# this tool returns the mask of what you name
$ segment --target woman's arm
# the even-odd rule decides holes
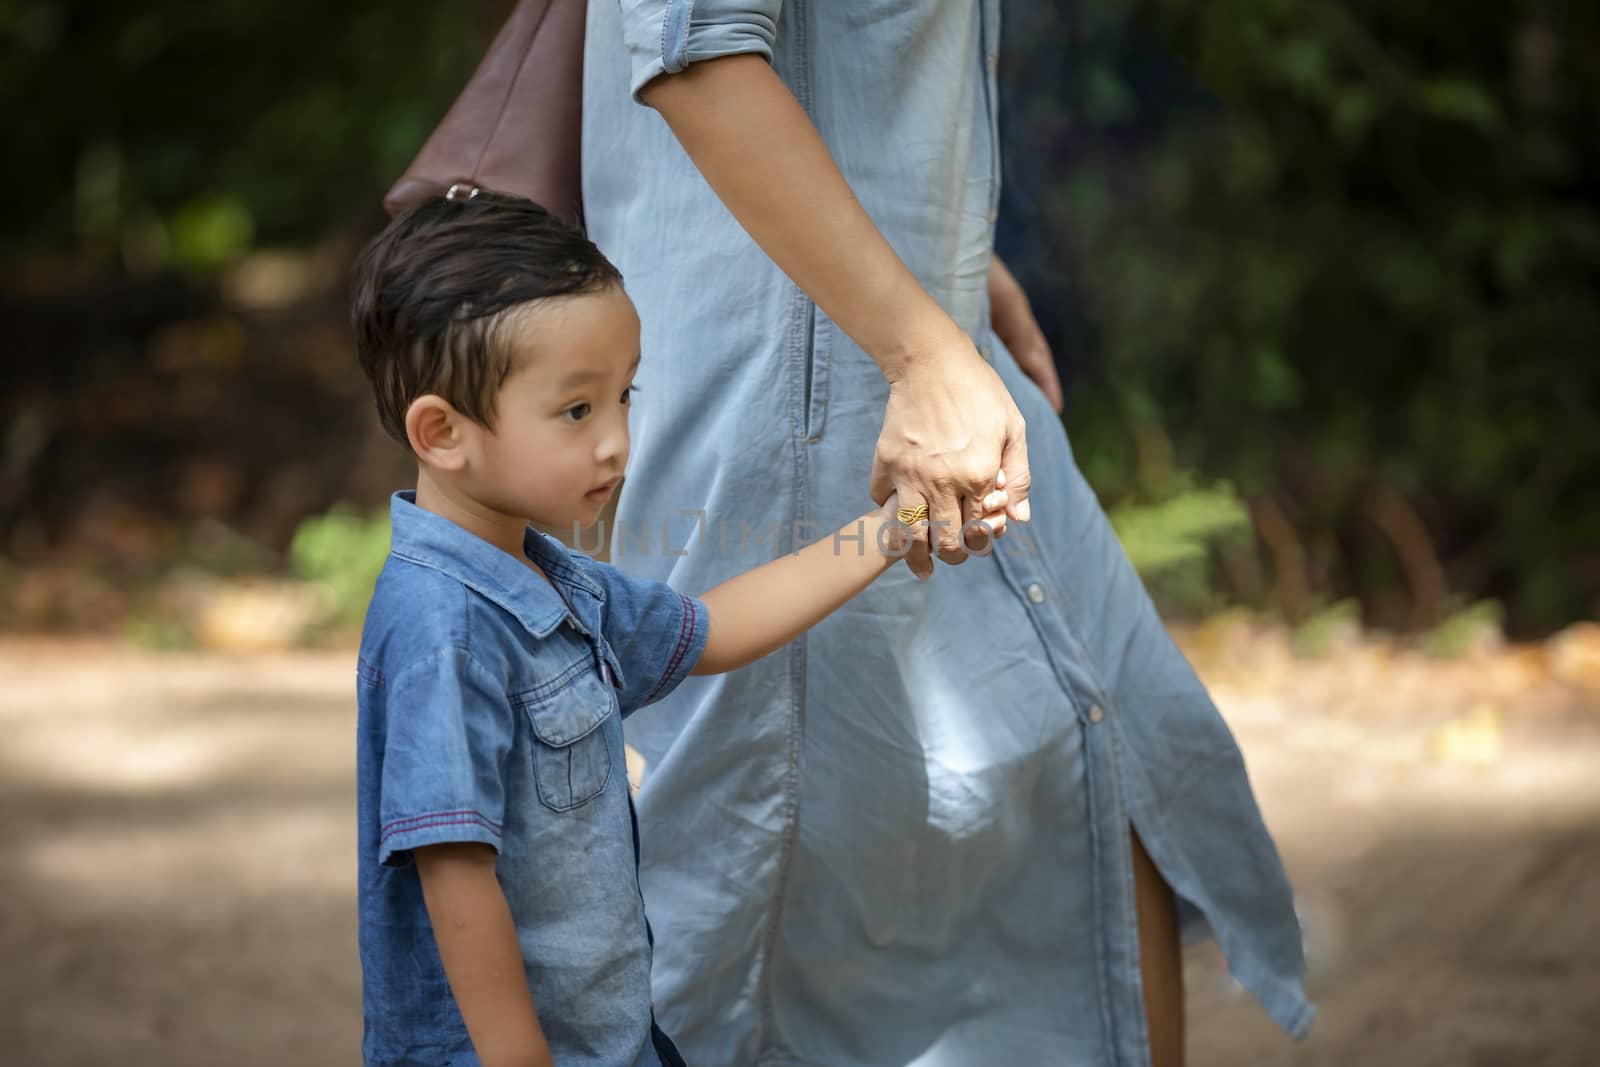
[[[743,54],[691,64],[683,73],[658,77],[640,92],[640,99],[662,115],[715,192],[756,242],[826,313],[877,362],[890,383],[900,380],[912,362],[951,358],[967,339],[956,324],[924,290],[872,222],[839,171],[814,125],[769,64],[759,55]]]
[[[485,1067],[553,1067],[552,1056],[536,1015],[510,910],[495,873],[496,853],[490,846],[476,843],[454,843],[419,847],[413,852],[429,917],[449,983],[479,1059]]]
[[[782,647],[842,606],[907,553],[909,528],[894,521],[899,499],[893,492],[883,506],[845,525],[832,535],[724,582],[701,596],[711,619],[706,647],[691,674],[715,674],[737,669]],[[997,539],[1005,534],[1007,493],[997,489],[982,501],[984,521]],[[980,538],[969,534],[968,543],[978,548]]]
[[[995,371],[979,356],[970,339],[915,279],[857,201],[809,118],[763,56],[741,53],[693,63],[681,72],[657,77],[642,88],[639,98],[661,114],[713,189],[761,248],[880,366],[891,388],[872,478],[871,499],[882,501],[895,490],[906,507],[925,501],[940,532],[940,556],[948,562],[960,562],[959,528],[980,515],[980,502],[1002,467],[1007,472],[1011,517],[1027,522],[1028,471],[1024,420]],[[914,549],[907,562],[920,577],[932,572],[924,547]]]
[[[992,328],[1024,372],[1045,394],[1058,415],[1064,409],[1064,396],[1049,344],[1035,318],[1027,295],[997,253],[991,257],[988,281]]]

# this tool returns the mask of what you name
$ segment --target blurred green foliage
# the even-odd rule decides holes
[[[1232,491],[1222,488],[1187,491],[1156,505],[1126,504],[1112,509],[1110,517],[1125,550],[1141,574],[1154,574],[1205,558],[1207,547],[1215,537],[1248,529],[1248,516]]]
[[[1360,636],[1361,605],[1353,599],[1344,599],[1311,613],[1294,628],[1290,646],[1296,655],[1303,658],[1319,658],[1349,647]]]
[[[1156,502],[1143,502],[1136,498],[1124,499],[1108,510],[1109,518],[1128,557],[1162,605],[1192,615],[1214,610],[1222,605],[1208,569],[1211,550],[1216,543],[1245,539],[1251,526],[1248,513],[1231,486],[1224,483],[1210,487],[1174,486],[1171,496]]]
[[[1422,649],[1435,658],[1454,659],[1486,647],[1491,648],[1500,641],[1504,614],[1502,606],[1498,602],[1490,600],[1477,602],[1452,613],[1422,638]]]
[[[1081,465],[1110,500],[1151,492],[1141,435],[1169,436],[1177,467],[1232,481],[1247,499],[1270,498],[1299,544],[1272,562],[1300,560],[1311,603],[1359,595],[1372,609],[1437,563],[1449,590],[1502,598],[1514,629],[1543,630],[1600,609],[1600,197],[1600,6],[1565,3],[1405,6],[1378,2],[1084,0],[1068,5],[1010,5],[1006,10],[1007,195],[1026,199],[1014,267],[1027,284],[1054,290],[1064,308],[1051,333],[1072,377],[1068,424]],[[1401,602],[1380,622],[1429,615]],[[1439,597],[1422,581],[1411,597]]]
[[[327,614],[326,621],[331,627],[358,624],[364,615],[390,547],[390,526],[387,508],[365,517],[346,505],[339,505],[323,515],[306,519],[296,530],[289,552],[295,576],[319,588]]]
[[[1301,0],[1080,0],[1072,4],[1006,4],[1003,71],[1008,205],[1024,198],[1027,242],[1009,252],[1070,372],[1069,426],[1078,458],[1155,586],[1173,603],[1266,602],[1287,587],[1303,590],[1291,614],[1357,596],[1371,622],[1437,620],[1454,597],[1499,599],[1512,631],[1545,630],[1600,609],[1600,220],[1600,7],[1558,0],[1476,5],[1317,4]],[[0,0],[0,103],[12,117],[0,202],[6,251],[71,249],[134,270],[214,271],[255,246],[317,242],[336,229],[365,235],[382,219],[377,202],[459,90],[512,2],[241,0]],[[1244,514],[1254,518],[1262,543],[1236,547]],[[1235,565],[1224,569],[1203,545],[1234,546]],[[1260,516],[1282,517],[1269,544]],[[371,548],[355,525],[337,535]]]
[[[146,0],[136,4],[102,0],[0,0],[0,103],[9,115],[8,146],[13,163],[0,173],[0,213],[11,236],[53,242],[72,234],[85,246],[192,267],[215,266],[257,241],[270,244],[312,240],[355,219],[371,221],[383,189],[402,171],[473,68],[511,5],[510,0],[440,3],[406,0],[329,5],[308,0]]]
[[[190,627],[183,622],[146,605],[136,605],[123,623],[123,635],[127,640],[147,648],[165,651],[187,650],[196,647],[195,635]]]

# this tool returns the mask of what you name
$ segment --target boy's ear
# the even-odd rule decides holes
[[[433,468],[452,471],[461,469],[467,460],[464,429],[466,421],[448,401],[435,394],[425,394],[414,399],[407,410],[404,423],[409,444],[419,461]]]

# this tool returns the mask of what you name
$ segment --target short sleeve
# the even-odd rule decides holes
[[[709,610],[699,598],[679,592],[664,582],[627,575],[610,564],[585,559],[585,571],[603,585],[606,595],[602,635],[616,654],[622,670],[619,704],[624,716],[670,693],[688,676],[704,652],[709,635]]]
[[[453,648],[411,666],[390,681],[386,702],[386,733],[379,790],[379,863],[400,867],[410,862],[412,849],[427,845],[455,842],[479,842],[499,849],[505,802],[503,767],[513,739],[513,714],[504,683],[495,678],[464,649]]]
[[[631,90],[635,101],[648,82],[662,74],[680,73],[694,62],[743,53],[759,54],[771,62],[781,0],[621,0],[625,37],[631,64]]]

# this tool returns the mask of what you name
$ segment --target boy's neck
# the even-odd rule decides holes
[[[543,571],[526,555],[525,544],[528,519],[506,515],[483,505],[447,482],[433,476],[427,468],[419,465],[415,502],[418,507],[438,515],[512,556],[543,576]]]

